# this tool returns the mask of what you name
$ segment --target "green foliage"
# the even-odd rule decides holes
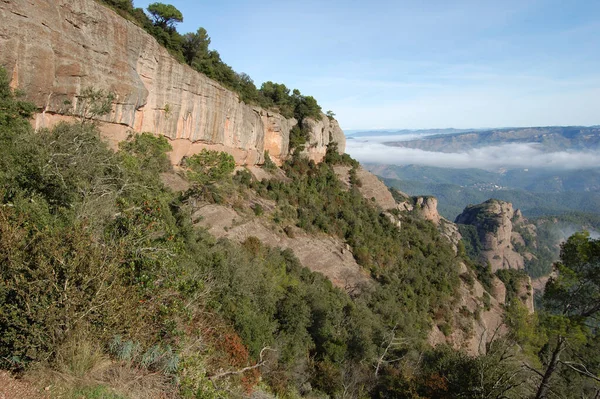
[[[173,348],[168,345],[164,346],[160,344],[156,344],[143,351],[140,343],[129,340],[123,340],[122,337],[117,335],[110,342],[108,346],[110,354],[115,358],[119,360],[144,369],[152,371],[158,371],[170,375],[174,375],[178,369],[180,361],[179,356],[173,352]]]
[[[466,254],[472,261],[477,262],[479,261],[482,249],[483,249],[476,227],[472,225],[458,224],[457,225],[460,233],[462,237],[461,241],[464,247]]]
[[[131,0],[101,0],[101,2],[108,5],[114,9],[127,13],[125,15],[133,12],[134,7],[133,6],[133,1]]]
[[[265,150],[264,155],[264,159],[263,168],[268,171],[273,171],[277,168],[275,164],[272,160],[269,154],[268,150]]]
[[[523,300],[523,298],[519,298],[519,294],[523,292],[523,288],[527,283],[528,280],[526,272],[522,270],[510,269],[500,269],[496,271],[496,275],[504,284],[506,288],[506,302],[508,303],[516,299],[519,300]]]
[[[183,16],[181,12],[175,7],[173,5],[160,3],[152,3],[147,8],[153,19],[155,25],[160,27],[165,30],[169,30],[174,29],[174,24],[177,23],[183,22]]]
[[[167,152],[171,152],[172,148],[167,139],[163,136],[156,136],[150,133],[143,133],[129,136],[127,140],[120,143],[119,145],[122,162],[127,165],[130,170],[155,176],[160,173],[168,171],[172,168]]]
[[[262,205],[257,203],[253,207],[254,214],[257,216],[261,216],[264,212]]]
[[[545,309],[568,316],[587,317],[593,316],[600,311],[600,240],[590,239],[588,232],[574,234],[561,247],[561,261],[554,264],[559,276],[550,278],[545,289],[544,304]]]
[[[268,107],[276,107],[282,115],[288,118],[294,117],[297,121],[301,122],[306,118],[311,118],[317,120],[321,120],[321,108],[313,97],[302,95],[300,91],[295,88],[290,95],[290,90],[285,85],[268,81],[263,83],[260,89],[260,93],[263,99],[261,103]]]
[[[234,157],[224,152],[213,151],[204,149],[201,152],[185,159],[183,162],[187,170],[186,175],[190,181],[198,185],[204,185],[214,183],[231,175],[235,168]]]
[[[291,153],[295,150],[300,151],[304,150],[304,146],[309,139],[309,131],[305,128],[303,128],[298,124],[291,129],[290,133],[289,142],[289,148]]]
[[[327,146],[326,154],[324,160],[324,162],[333,166],[338,165],[350,166],[357,169],[359,165],[358,161],[354,160],[351,156],[345,153],[340,155],[338,148],[338,143],[332,140]]]
[[[281,215],[290,215],[282,221],[293,224],[308,231],[321,231],[338,236],[352,247],[355,259],[367,269],[382,285],[373,292],[365,292],[361,299],[372,311],[391,323],[397,321],[403,334],[418,335],[428,329],[430,315],[452,295],[458,282],[458,273],[452,249],[430,223],[408,216],[401,230],[394,226],[384,214],[355,190],[345,190],[329,164],[325,163],[318,165],[298,157],[283,166],[291,182],[272,181],[254,182],[250,186],[260,194],[281,204],[278,210]],[[286,211],[288,203],[297,211],[291,214]],[[428,299],[417,301],[417,297]]]
[[[462,352],[456,351],[447,346],[442,345],[424,352],[418,359],[420,365],[414,374],[407,378],[402,375],[395,374],[393,369],[387,369],[375,389],[375,397],[388,398],[402,397],[413,398],[483,398],[481,397],[516,399],[527,397],[531,394],[531,389],[528,385],[528,374],[521,372],[522,367],[509,342],[498,340],[490,344],[486,356],[470,356]]]
[[[587,232],[573,234],[561,247],[560,261],[555,264],[557,274],[548,281],[544,293],[543,302],[546,313],[542,314],[540,327],[548,339],[538,354],[542,365],[541,378],[539,383],[536,396],[540,398],[548,397],[550,392],[561,392],[561,394],[584,397],[596,394],[600,391],[597,376],[600,371],[600,364],[597,350],[598,332],[597,316],[600,312],[600,240],[590,239]]]
[[[0,287],[0,319],[2,367],[25,365],[30,362],[46,360],[53,352],[81,322],[84,318],[99,328],[112,328],[131,318],[126,312],[130,309],[115,301],[115,297],[126,302],[131,296],[115,280],[119,274],[117,252],[106,254],[99,245],[90,245],[90,235],[84,226],[70,226],[66,228],[50,227],[39,230],[30,224],[31,215],[18,215],[14,212],[3,210],[0,214],[0,253],[2,257],[2,283]]]
[[[97,385],[95,386],[88,387],[76,389],[73,393],[73,397],[76,398],[99,399],[126,399],[126,397],[117,394],[113,392],[105,386],[101,385]]]
[[[112,104],[115,98],[114,94],[100,89],[96,89],[92,87],[87,87],[79,94],[74,114],[78,116],[82,122],[88,122],[96,118],[109,114],[112,109]]]

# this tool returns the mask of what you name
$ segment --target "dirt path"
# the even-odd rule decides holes
[[[48,397],[42,394],[25,381],[16,379],[8,373],[4,371],[0,371],[0,399],[45,399]]]

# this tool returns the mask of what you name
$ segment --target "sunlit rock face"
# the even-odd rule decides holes
[[[482,246],[481,258],[485,262],[489,262],[493,272],[499,269],[524,269],[524,256],[515,250],[515,245],[524,243],[522,236],[517,232],[513,230],[514,226],[520,225],[524,228],[536,230],[533,225],[528,225],[519,210],[514,210],[512,204],[504,201],[492,199],[481,204],[467,207],[456,219],[455,223],[475,226]],[[534,256],[526,252],[525,256]]]
[[[296,121],[258,107],[250,106],[240,101],[238,95],[173,58],[156,40],[132,22],[125,20],[111,10],[92,0],[2,0],[0,4],[0,64],[8,70],[12,87],[22,89],[39,108],[34,122],[36,128],[50,126],[62,120],[72,119],[66,115],[69,108],[76,109],[81,104],[80,95],[87,86],[110,91],[116,95],[111,113],[100,118],[102,133],[113,143],[123,140],[130,131],[158,133],[170,139],[174,148],[171,157],[175,165],[184,157],[198,152],[204,148],[226,151],[233,155],[238,165],[262,164],[266,149],[277,164],[289,155],[289,134]],[[340,153],[345,150],[345,137],[337,122],[323,115],[321,121],[305,121],[310,130],[306,153],[313,160],[322,161],[329,141],[337,141]]]

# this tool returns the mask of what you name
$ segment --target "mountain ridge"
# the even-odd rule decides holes
[[[570,126],[549,126],[544,127],[507,128],[482,130],[428,136],[421,139],[404,141],[392,141],[384,143],[390,146],[401,147],[448,153],[457,152],[462,152],[486,146],[516,143],[538,144],[544,152],[571,150],[600,150],[600,128],[596,127]]]

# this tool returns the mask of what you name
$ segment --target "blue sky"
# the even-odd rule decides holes
[[[444,128],[568,125],[600,125],[600,1],[433,1],[338,1],[270,1],[221,0],[217,2],[190,0],[169,0],[184,14],[184,22],[177,27],[180,32],[196,31],[202,25],[213,39],[211,47],[219,52],[223,60],[237,71],[249,74],[258,86],[268,80],[284,83],[318,99],[324,110],[333,110],[344,129]],[[153,1],[134,0],[135,7],[145,7]]]

